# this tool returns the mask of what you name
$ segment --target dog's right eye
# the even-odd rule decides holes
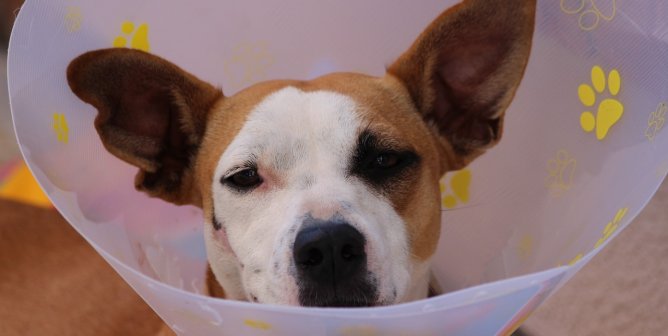
[[[222,183],[240,191],[248,191],[260,185],[263,181],[256,169],[249,168],[235,173],[227,177],[222,179]]]

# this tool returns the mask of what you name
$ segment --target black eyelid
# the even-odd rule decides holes
[[[240,170],[233,174],[228,177],[221,178],[220,183],[224,186],[238,193],[243,194],[247,193],[253,190],[259,186],[264,182],[261,176],[257,172],[257,170],[251,168],[247,168],[249,169]],[[246,171],[253,171],[258,179],[252,182],[254,183],[247,184],[245,183],[239,184],[238,181],[234,181],[236,175]]]
[[[224,173],[222,174],[221,181],[226,179],[234,175],[235,174],[248,169],[252,169],[257,171],[257,165],[254,161],[248,160],[240,164],[236,165],[229,169]]]
[[[389,150],[383,151],[381,150],[371,156],[369,160],[367,160],[367,164],[373,163],[376,158],[381,155],[392,155],[397,156],[398,161],[397,166],[388,169],[400,169],[411,165],[419,161],[419,158],[414,152],[406,150],[402,151]]]

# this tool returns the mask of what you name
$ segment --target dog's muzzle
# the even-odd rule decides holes
[[[367,255],[365,249],[366,241],[364,237],[359,231],[349,224],[341,221],[316,221],[303,226],[296,236],[293,248],[293,257],[297,272],[297,281],[299,289],[299,301],[302,306],[337,307],[350,307],[373,306],[378,296],[375,281],[368,271],[367,266]]]

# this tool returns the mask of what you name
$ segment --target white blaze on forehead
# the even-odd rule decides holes
[[[221,159],[218,168],[229,169],[231,165],[240,164],[249,159],[249,155],[266,155],[267,157],[257,158],[264,164],[270,164],[269,168],[280,170],[287,170],[297,161],[306,161],[310,164],[315,164],[344,169],[355,145],[360,124],[356,111],[357,107],[352,99],[344,95],[328,91],[305,92],[293,87],[287,87],[268,96],[250,113],[244,126]],[[337,164],[331,165],[333,159]]]

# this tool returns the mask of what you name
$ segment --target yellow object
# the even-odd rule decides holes
[[[584,31],[591,31],[599,27],[601,20],[607,21],[611,21],[615,18],[617,11],[616,0],[581,0],[577,1],[567,0],[561,0],[561,10],[566,14],[578,16],[578,26]]]
[[[53,128],[59,142],[68,143],[69,139],[69,129],[67,121],[65,115],[60,113],[55,113],[53,116]]]
[[[583,254],[579,254],[575,257],[570,261],[569,261],[568,265],[571,266],[575,264],[583,258],[584,256]]]
[[[590,132],[594,130],[596,126],[596,119],[593,114],[592,112],[586,111],[581,116],[580,120],[581,126],[586,132]]]
[[[81,28],[83,20],[83,16],[80,7],[74,6],[68,6],[67,11],[65,15],[65,24],[68,32],[73,33],[79,31]]]
[[[630,208],[621,208],[616,214],[613,220],[607,224],[603,231],[603,236],[599,239],[595,245],[595,248],[597,248],[607,241],[614,232],[618,229],[620,224],[622,220],[625,216],[629,209]]]
[[[621,118],[624,112],[624,106],[620,101],[615,98],[605,98],[598,105],[596,114],[590,111],[583,112],[580,117],[580,125],[585,132],[593,132],[595,129],[596,139],[601,140],[606,138],[610,130]],[[596,103],[597,99],[597,95],[603,94],[607,86],[608,92],[612,97],[616,97],[620,93],[621,87],[621,76],[618,70],[615,69],[611,70],[606,79],[605,71],[600,66],[596,65],[591,69],[591,79],[592,85],[586,84],[581,84],[578,88],[578,95],[581,102],[585,107],[593,107]]]
[[[555,158],[548,160],[547,166],[548,170],[547,186],[552,192],[553,196],[560,196],[573,187],[575,173],[577,166],[577,160],[567,150],[559,150]]]
[[[267,330],[271,329],[271,325],[269,323],[257,320],[247,319],[243,321],[245,325],[252,328],[262,330]]]
[[[530,235],[525,235],[521,239],[517,248],[519,256],[525,258],[529,257],[532,254],[534,246],[534,240],[532,236]]]
[[[645,136],[650,140],[648,141],[653,141],[657,135],[663,128],[665,124],[666,120],[666,115],[668,111],[668,103],[664,102],[661,102],[655,111],[651,112],[648,122],[648,127],[645,132]]]
[[[441,182],[440,186],[442,197],[442,204],[445,208],[450,209],[456,207],[459,202],[465,204],[469,202],[470,195],[469,191],[472,175],[471,170],[466,169],[455,172],[452,176],[450,183],[451,194],[445,194],[448,189],[447,183]]]
[[[0,198],[12,200],[44,208],[52,208],[52,205],[50,201],[45,195],[25,164],[22,163],[12,171],[4,182],[0,182]]]
[[[578,93],[582,103],[586,106],[590,107],[594,105],[596,100],[596,95],[593,90],[592,87],[586,84],[581,84],[578,89]]]
[[[127,47],[144,51],[148,52],[150,51],[149,36],[149,28],[146,23],[142,24],[135,28],[135,24],[130,21],[126,21],[121,24],[121,31],[123,35],[117,36],[113,42],[113,47]],[[130,42],[128,46],[128,36],[130,38]]]

